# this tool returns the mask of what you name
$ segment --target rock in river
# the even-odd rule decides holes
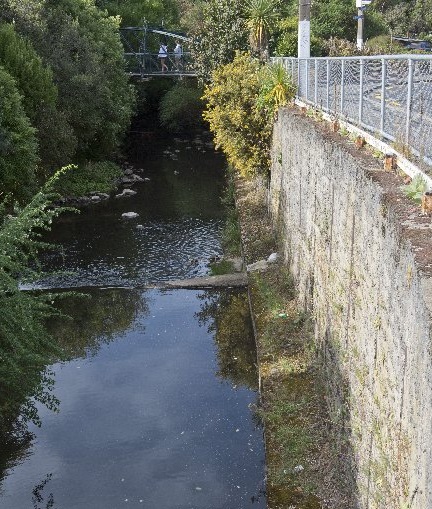
[[[139,215],[138,213],[134,212],[126,212],[122,214],[122,218],[128,219],[132,219],[138,217]]]

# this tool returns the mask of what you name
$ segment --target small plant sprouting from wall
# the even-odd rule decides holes
[[[427,184],[421,175],[416,175],[413,179],[410,184],[403,186],[402,187],[403,192],[412,200],[419,204],[421,203],[421,199],[423,195],[427,189]]]

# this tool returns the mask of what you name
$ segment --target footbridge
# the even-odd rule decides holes
[[[125,27],[120,29],[121,39],[125,49],[124,57],[125,55],[127,73],[131,76],[139,77],[143,79],[149,79],[153,77],[195,77],[196,73],[190,51],[191,39],[180,33],[163,29],[146,26],[141,27]],[[161,44],[167,45],[167,56],[165,63],[168,69],[162,70],[161,60],[158,56],[159,48]],[[181,48],[181,53],[175,53],[174,48],[178,42]]]

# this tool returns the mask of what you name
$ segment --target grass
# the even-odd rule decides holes
[[[262,385],[261,404],[257,412],[264,424],[267,460],[267,492],[268,508],[275,509],[299,508],[306,509],[317,509],[322,507],[321,499],[335,509],[353,507],[349,485],[345,481],[345,476],[340,473],[336,447],[332,446],[333,438],[325,401],[325,392],[314,341],[313,320],[296,302],[296,288],[288,269],[279,261],[263,273],[250,275],[250,294],[257,336],[258,362]],[[265,187],[240,179],[236,183],[238,195],[237,201],[246,263],[251,263],[277,250],[265,203]]]
[[[233,261],[225,260],[221,260],[221,261],[213,263],[210,264],[210,275],[214,276],[219,275],[232,274],[234,271],[234,266],[232,262]]]
[[[90,162],[79,166],[66,173],[60,177],[56,186],[56,191],[65,197],[78,197],[85,196],[93,192],[98,192],[109,193],[117,187],[117,181],[121,178],[122,174],[121,168],[115,163],[108,161]]]

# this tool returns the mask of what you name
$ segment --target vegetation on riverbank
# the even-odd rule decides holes
[[[22,292],[21,285],[36,280],[39,275],[38,252],[48,247],[41,239],[41,232],[49,229],[52,222],[62,210],[51,205],[57,196],[51,192],[55,182],[52,178],[43,190],[37,193],[28,205],[12,214],[6,214],[7,203],[3,202],[0,206],[0,306],[1,310],[0,317],[0,439],[4,439],[13,428],[16,417],[21,415],[21,422],[29,420],[38,423],[36,403],[40,402],[55,410],[58,402],[52,393],[52,379],[46,367],[52,359],[61,357],[61,352],[45,329],[45,319],[58,313],[53,306],[56,296],[49,292],[45,293]]]
[[[341,509],[355,506],[353,499],[355,491],[350,483],[349,469],[338,462],[338,452],[332,438],[332,429],[326,407],[324,386],[314,348],[312,319],[301,307],[297,301],[294,283],[283,263],[277,263],[264,272],[250,274],[250,292],[253,314],[255,322],[262,400],[257,412],[265,424],[265,433],[267,464],[267,486],[268,506],[273,509],[284,509],[291,506],[312,509],[326,507]],[[245,259],[248,264],[265,257],[276,249],[276,243],[267,213],[264,182],[254,179],[245,180],[237,178],[237,200]]]

